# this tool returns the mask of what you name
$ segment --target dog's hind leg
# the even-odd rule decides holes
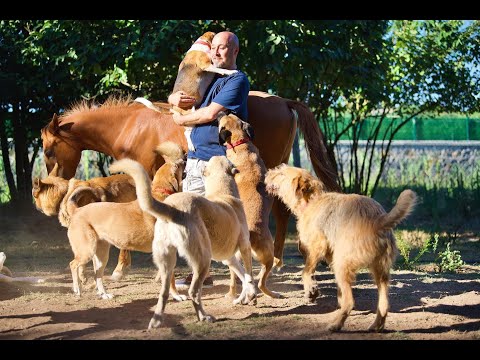
[[[389,268],[386,268],[379,264],[376,264],[370,268],[375,281],[378,288],[378,303],[376,315],[376,319],[375,320],[368,330],[373,331],[379,332],[383,331],[387,314],[389,308],[388,291],[390,279]]]
[[[241,234],[238,242],[242,260],[243,260],[244,270],[242,268],[237,258],[233,256],[229,261],[230,269],[234,269],[238,276],[238,271],[243,272],[243,270],[245,275],[243,279],[239,276],[242,280],[242,292],[238,298],[232,303],[237,304],[247,304],[251,302],[252,304],[256,305],[257,301],[257,297],[256,290],[255,286],[253,282],[252,267],[252,255],[250,242],[248,237],[243,238]]]
[[[213,322],[217,321],[213,316],[206,313],[203,307],[201,300],[201,289],[203,282],[207,275],[209,271],[211,261],[209,257],[207,261],[203,261],[193,265],[193,272],[192,281],[189,290],[189,294],[192,300],[193,305],[199,321]]]
[[[270,234],[266,235],[267,239],[262,242],[254,240],[262,235],[250,232],[250,240],[252,244],[252,249],[256,257],[262,265],[261,270],[258,276],[259,280],[258,285],[259,290],[266,295],[273,298],[281,298],[281,294],[275,292],[268,289],[266,283],[274,262],[273,250],[274,246],[273,244],[273,240]],[[258,246],[258,244],[263,244],[263,246]]]
[[[336,282],[341,291],[340,308],[334,312],[334,320],[328,327],[328,331],[339,331],[343,326],[346,319],[349,315],[354,306],[354,302],[352,290],[352,284],[354,283],[356,275],[355,269],[348,268],[348,265],[342,264],[342,259],[334,260],[333,264]]]
[[[176,249],[172,246],[164,248],[165,247],[156,248],[155,239],[154,241],[153,260],[158,269],[158,272],[160,276],[161,287],[158,300],[154,314],[149,323],[148,328],[149,329],[157,328],[161,326],[163,321],[163,316],[169,293],[169,288],[171,285],[171,280],[173,276],[173,272],[176,262]]]
[[[108,261],[109,255],[110,244],[107,242],[99,239],[97,242],[95,254],[93,258],[93,261],[95,273],[95,278],[97,286],[97,294],[103,299],[109,299],[113,298],[113,294],[108,294],[105,289],[103,283],[103,279],[104,271]]]

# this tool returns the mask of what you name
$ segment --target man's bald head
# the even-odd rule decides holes
[[[237,69],[236,63],[236,59],[239,51],[239,42],[238,38],[234,33],[227,31],[223,31],[216,34],[212,40],[211,55],[212,61],[215,66],[221,68],[234,70]]]

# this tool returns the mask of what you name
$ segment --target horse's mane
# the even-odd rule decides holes
[[[127,107],[135,103],[134,102],[131,95],[122,96],[114,95],[108,97],[103,104],[94,103],[84,99],[73,103],[71,107],[64,112],[60,117],[61,118],[67,117],[81,112],[96,111],[100,109],[112,108]]]

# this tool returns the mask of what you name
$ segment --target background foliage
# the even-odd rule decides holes
[[[0,135],[3,169],[12,201],[31,201],[31,171],[38,150],[40,129],[56,114],[82,98],[102,103],[108,95],[129,93],[157,100],[166,99],[173,86],[179,62],[193,41],[206,30],[219,31],[227,29],[235,32],[240,40],[241,50],[237,64],[250,78],[251,88],[306,102],[317,117],[329,140],[329,156],[336,163],[334,149],[338,141],[348,136],[352,141],[352,163],[347,165],[337,164],[344,191],[371,194],[376,190],[389,150],[391,139],[413,118],[419,119],[440,112],[457,112],[468,114],[479,111],[478,97],[480,93],[479,72],[479,21],[389,21],[381,20],[369,21],[231,20],[103,20],[85,21],[63,20],[0,20]],[[369,153],[382,153],[382,166],[374,173],[370,172]],[[378,125],[363,130],[366,118],[377,120]],[[356,145],[360,135],[368,140],[368,146],[361,149]],[[8,150],[15,148],[15,170],[11,166]],[[387,117],[395,117],[400,120],[386,124]],[[28,150],[33,148],[33,157],[28,157]]]

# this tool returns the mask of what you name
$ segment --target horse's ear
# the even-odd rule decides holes
[[[58,177],[58,163],[55,163],[55,165],[51,172],[50,171],[49,176],[53,176]]]
[[[57,128],[60,130],[67,131],[69,131],[70,130],[74,123],[72,122],[68,122],[70,123],[63,124]]]
[[[59,128],[59,119],[56,113],[54,113],[52,120],[52,127],[54,132],[58,132]]]

